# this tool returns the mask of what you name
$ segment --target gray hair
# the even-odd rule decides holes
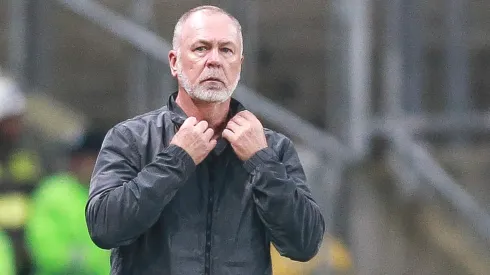
[[[173,45],[173,49],[179,52],[180,44],[179,40],[181,35],[183,25],[190,16],[194,13],[200,11],[208,11],[214,13],[220,13],[228,16],[234,23],[239,34],[239,38],[241,49],[241,54],[243,54],[243,42],[242,29],[240,24],[238,20],[233,16],[224,10],[218,7],[209,5],[205,5],[203,6],[199,6],[188,11],[182,15],[175,26],[174,31],[172,43]]]

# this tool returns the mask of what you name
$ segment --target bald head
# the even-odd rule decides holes
[[[174,30],[173,41],[172,40],[173,45],[173,49],[178,52],[181,44],[182,35],[185,23],[186,24],[189,19],[195,16],[201,18],[204,16],[210,16],[208,15],[218,14],[227,16],[231,21],[236,30],[238,37],[240,43],[241,53],[243,53],[243,38],[242,33],[241,26],[238,20],[230,14],[224,10],[218,7],[206,5],[207,6],[200,6],[192,9],[183,14],[178,21],[176,25]]]

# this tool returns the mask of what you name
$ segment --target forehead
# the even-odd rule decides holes
[[[224,41],[239,44],[238,34],[238,30],[235,24],[231,18],[225,14],[207,11],[200,11],[191,15],[184,23],[182,29],[181,38],[184,43],[192,43],[197,40],[220,41]]]

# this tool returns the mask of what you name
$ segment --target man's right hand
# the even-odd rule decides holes
[[[208,128],[208,123],[205,121],[200,121],[199,123],[195,117],[188,117],[184,122],[178,131],[172,139],[170,143],[178,146],[185,150],[192,158],[196,165],[202,162],[213,148],[216,146],[217,141],[214,139],[212,139],[214,132],[212,128]]]

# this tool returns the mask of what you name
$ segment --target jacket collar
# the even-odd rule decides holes
[[[174,92],[176,93],[171,94],[168,101],[167,105],[171,115],[171,119],[175,126],[176,132],[183,123],[188,116],[185,113],[179,105],[175,102],[178,92]],[[236,114],[241,111],[246,110],[244,106],[238,101],[232,98],[230,102],[230,108],[227,120],[231,119]],[[216,147],[212,151],[215,155],[219,156],[227,147],[228,143],[224,138],[218,138]]]
[[[178,92],[174,92],[174,93],[170,95],[167,106],[171,114],[171,119],[173,123],[179,126],[182,125],[186,118],[188,117],[179,105],[175,102]],[[239,112],[247,109],[238,101],[236,99],[232,98],[230,104],[230,109],[229,111],[227,120],[231,119],[234,116]]]

